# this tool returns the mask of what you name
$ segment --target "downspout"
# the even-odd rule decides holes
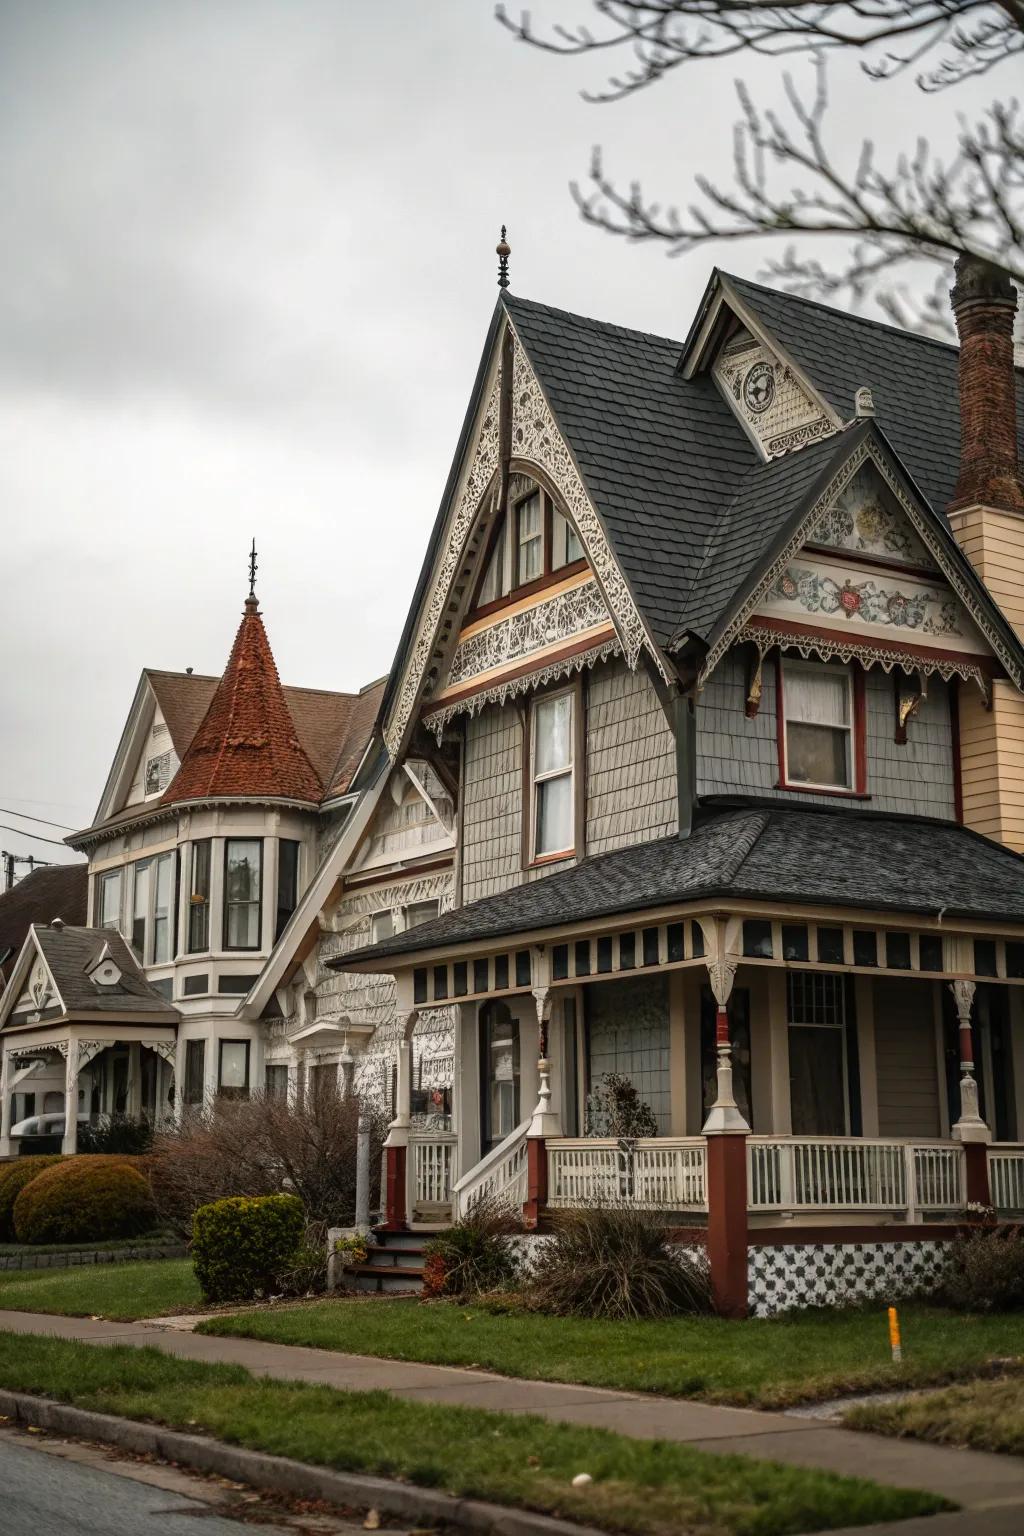
[[[697,731],[695,678],[687,681],[680,675],[678,666],[665,657],[673,676],[672,683],[666,684],[649,654],[644,651],[644,660],[674,741],[675,757],[678,838],[685,839],[691,834],[697,801],[697,760],[696,745]]]

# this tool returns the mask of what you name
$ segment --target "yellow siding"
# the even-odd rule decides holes
[[[950,513],[949,520],[954,536],[977,570],[992,596],[1020,637],[1024,639],[1024,523],[1018,514],[976,506]]]
[[[993,686],[992,710],[986,710],[975,685],[962,685],[960,693],[962,760],[963,814],[966,825],[1019,851],[1024,851],[1024,698],[1009,681],[997,680]]]

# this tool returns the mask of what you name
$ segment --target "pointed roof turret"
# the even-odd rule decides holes
[[[227,797],[284,798],[317,803],[323,798],[323,786],[298,738],[279,677],[254,590],[255,546],[250,564],[250,591],[228,663],[203,719],[163,797],[164,803]]]

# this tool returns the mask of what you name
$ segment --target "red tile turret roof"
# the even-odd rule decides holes
[[[325,788],[300,740],[281,685],[256,598],[248,598],[229,661],[206,712],[162,800],[166,804],[188,800],[228,797],[286,798],[318,805]]]

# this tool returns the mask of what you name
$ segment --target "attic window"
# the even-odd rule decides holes
[[[547,493],[520,476],[512,478],[528,488],[513,504],[508,519],[500,519],[493,533],[473,607],[478,610],[499,606],[583,567],[585,563],[584,549],[575,528],[555,506]]]
[[[170,780],[170,769],[171,755],[169,751],[147,760],[145,771],[145,792],[146,796],[164,792]]]

